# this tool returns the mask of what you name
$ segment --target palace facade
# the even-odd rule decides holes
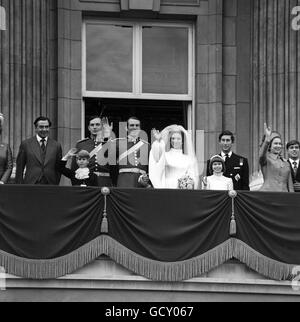
[[[198,154],[202,154],[204,133],[204,160],[218,151],[218,134],[223,129],[230,129],[237,136],[236,151],[249,158],[252,171],[257,170],[258,147],[263,133],[263,123],[267,122],[284,136],[285,141],[300,137],[300,114],[298,110],[300,95],[298,89],[300,64],[298,50],[300,33],[292,29],[293,9],[300,2],[296,0],[212,0],[206,1],[190,0],[0,0],[2,15],[6,14],[6,28],[0,32],[0,111],[5,114],[7,122],[4,129],[3,140],[9,142],[16,157],[20,142],[33,134],[33,119],[40,114],[47,114],[53,121],[53,136],[62,143],[64,150],[67,150],[86,134],[86,119],[90,114],[101,113],[110,117],[115,124],[132,114],[140,116],[147,131],[154,127],[161,128],[171,123],[182,124],[192,131],[195,137]]]

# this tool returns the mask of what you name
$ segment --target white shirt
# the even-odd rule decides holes
[[[42,141],[41,143],[42,138],[38,135],[36,135],[37,140],[40,146],[42,145]],[[45,146],[47,146],[48,137],[46,137],[45,140]]]
[[[224,161],[226,161],[226,155],[222,150],[221,155]],[[230,159],[233,153],[231,150],[228,154],[228,156]]]

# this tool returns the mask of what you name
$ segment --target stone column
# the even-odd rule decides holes
[[[9,143],[12,147],[14,156],[16,156],[21,140],[32,136],[34,132],[33,120],[40,115],[46,115],[53,119],[54,127],[52,137],[56,138],[56,105],[52,103],[55,96],[55,80],[51,75],[51,68],[55,68],[57,51],[55,44],[51,42],[51,38],[55,34],[56,26],[56,0],[0,0],[0,5],[6,10],[6,31],[0,31],[0,110],[5,116],[6,120],[3,133],[3,141]]]
[[[81,138],[81,128],[82,94],[82,52],[81,48],[82,42],[82,11],[78,9],[79,3],[73,0],[72,1],[58,0],[58,137],[64,149],[67,150],[75,146],[76,142]]]
[[[254,0],[253,13],[253,67],[252,118],[251,122],[252,126],[253,162],[258,170],[258,147],[263,135],[263,125],[265,121],[275,130],[282,134],[284,143],[291,139],[300,138],[300,115],[299,111],[300,97],[299,85],[300,77],[300,61],[299,57],[300,39],[300,33],[291,29],[292,15],[291,16],[292,8],[300,4],[299,0]]]
[[[202,7],[207,6],[207,12],[203,15],[199,15],[197,21],[197,28],[196,43],[197,47],[196,86],[196,100],[197,105],[196,110],[196,129],[205,131],[205,156],[207,157],[218,152],[218,135],[222,129],[222,101],[223,97],[222,78],[222,73],[223,63],[222,59],[223,47],[223,35],[222,31],[223,15],[223,0],[210,0],[207,2],[201,1]]]

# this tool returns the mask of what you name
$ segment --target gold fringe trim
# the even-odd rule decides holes
[[[138,275],[143,276],[149,279],[156,281],[174,282],[186,280],[203,275],[204,274],[221,265],[233,257],[231,240],[229,240],[202,255],[196,257],[185,261],[177,262],[163,262],[151,260],[142,256],[138,255],[114,240],[110,237],[106,235],[106,239],[108,247],[106,255],[119,264]]]
[[[72,273],[88,264],[103,254],[104,236],[101,236],[83,246],[71,253],[62,257],[48,260],[38,260],[22,258],[2,251],[0,251],[0,266],[5,268],[6,273],[28,279],[45,280],[58,278]]]
[[[194,258],[179,262],[165,262],[155,261],[142,256],[135,253],[119,243],[107,235],[99,236],[99,237],[68,255],[62,257],[49,260],[32,260],[19,257],[0,251],[0,266],[3,266],[8,274],[19,276],[28,279],[32,279],[45,280],[58,278],[74,272],[88,264],[102,255],[106,255],[119,264],[138,275],[143,276],[154,281],[175,282],[186,280],[196,277],[199,277],[223,264],[230,259],[235,258],[260,274],[274,280],[286,280],[291,278],[292,272],[294,265],[290,265],[278,262],[262,255],[238,239],[230,239],[213,249],[201,255]]]
[[[292,270],[297,265],[291,265],[276,261],[265,256],[256,251],[245,243],[240,240],[236,239],[232,239],[232,243],[234,258],[245,264],[246,266],[260,274],[270,279],[279,281],[288,280],[292,279]]]
[[[151,260],[144,257],[133,252],[108,236],[101,236],[75,251],[65,256],[49,260],[32,260],[19,257],[0,251],[0,266],[3,266],[8,274],[14,275],[29,279],[45,280],[58,278],[72,273],[88,264],[102,255],[106,255],[116,262],[134,273],[155,281],[178,281],[187,280],[204,274],[221,265],[233,256],[232,252],[231,241],[229,240],[206,253],[197,257],[181,262],[168,263]]]

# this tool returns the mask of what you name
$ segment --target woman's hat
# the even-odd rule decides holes
[[[270,141],[271,143],[274,139],[278,138],[281,139],[281,135],[277,132],[272,132],[270,137]]]

